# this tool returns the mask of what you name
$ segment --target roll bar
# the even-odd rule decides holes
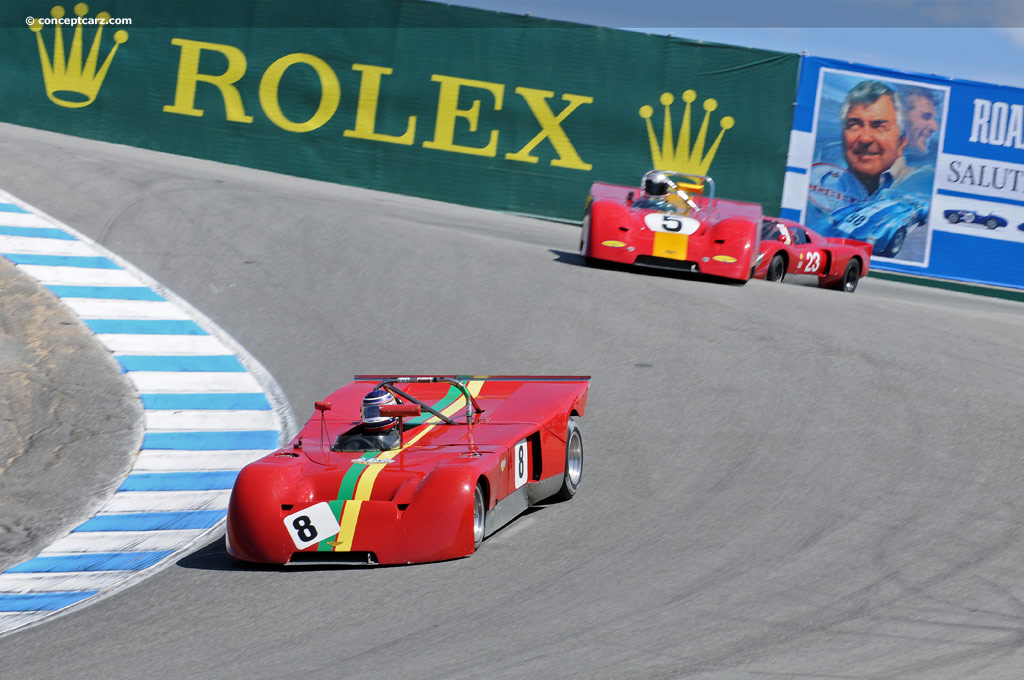
[[[454,420],[395,386],[396,383],[434,383],[441,382],[450,384],[460,390],[466,399],[466,413],[467,423],[471,423],[474,412],[478,414],[484,412],[464,383],[454,378],[442,376],[424,376],[422,377],[392,377],[381,380],[375,388],[387,390],[396,396],[418,405],[425,411],[430,413],[450,425],[456,425]]]
[[[660,173],[669,177],[675,185],[676,191],[681,190],[707,197],[709,206],[713,203],[715,192],[715,183],[711,176],[664,170],[653,169],[644,174],[641,186],[645,184],[647,178],[656,173]],[[683,197],[688,199],[688,195]]]

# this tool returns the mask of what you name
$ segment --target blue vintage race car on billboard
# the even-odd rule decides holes
[[[820,230],[829,235],[873,243],[875,254],[885,257],[894,257],[902,248],[908,234],[917,227],[927,222],[929,203],[913,195],[882,190],[875,199],[868,202],[854,203],[838,209],[829,215],[829,229]]]
[[[943,214],[946,219],[951,223],[955,224],[960,223],[972,224],[985,227],[989,229],[995,229],[999,227],[1006,227],[1008,223],[1006,219],[994,214],[983,216],[973,211],[967,210],[945,210]]]

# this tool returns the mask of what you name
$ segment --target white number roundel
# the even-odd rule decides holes
[[[644,218],[645,225],[649,230],[657,232],[691,235],[699,229],[700,225],[700,221],[691,217],[676,215],[669,213],[649,213]]]
[[[297,549],[302,549],[338,533],[340,526],[328,503],[322,502],[294,513],[284,518],[284,525],[292,539]]]
[[[516,444],[514,451],[514,458],[513,462],[514,470],[514,481],[516,489],[520,488],[527,480],[529,470],[528,451],[527,439],[523,439]]]

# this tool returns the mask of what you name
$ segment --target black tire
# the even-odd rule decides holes
[[[861,266],[859,260],[851,259],[847,265],[843,277],[834,287],[837,290],[851,293],[855,292],[860,278]]]
[[[565,472],[560,490],[555,496],[555,499],[563,501],[569,500],[575,496],[578,491],[582,478],[583,456],[583,449],[581,433],[575,419],[570,417],[568,424],[566,443],[566,449]]]
[[[888,257],[894,257],[902,248],[904,244],[906,235],[906,230],[904,227],[900,227],[894,234],[881,254]]]
[[[485,534],[486,516],[486,497],[484,491],[482,482],[478,482],[474,494],[474,551],[479,548],[483,540]]]
[[[954,213],[949,214],[947,218],[949,222],[955,224],[960,221],[960,217],[959,213],[954,212]]]
[[[786,262],[785,257],[781,254],[776,254],[769,263],[766,273],[766,280],[773,282],[780,282],[784,281],[786,272]]]
[[[584,260],[584,261],[589,263],[591,258],[586,255],[586,249],[589,235],[591,218],[591,201],[588,200],[581,223],[581,232],[579,249],[579,253]]]

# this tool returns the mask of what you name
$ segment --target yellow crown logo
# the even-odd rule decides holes
[[[671,107],[675,97],[670,93],[663,93],[659,100],[665,110],[663,129],[663,138],[660,147],[652,124],[653,108],[648,105],[641,106],[638,114],[645,119],[649,140],[653,167],[662,170],[701,175],[706,175],[726,130],[731,129],[735,123],[734,117],[724,116],[719,123],[720,129],[707,154],[703,156],[707,137],[711,114],[719,106],[715,99],[709,98],[704,101],[703,106],[705,112],[696,140],[691,148],[690,144],[691,126],[691,106],[698,96],[694,90],[687,90],[682,95],[685,107],[677,143],[673,142]]]
[[[37,42],[47,95],[51,101],[63,107],[78,108],[91,104],[96,98],[119,45],[128,40],[128,33],[122,29],[113,34],[114,45],[97,71],[103,26],[112,17],[107,11],[96,14],[97,29],[87,56],[83,64],[83,22],[79,20],[75,25],[69,54],[66,57],[61,23],[55,25],[52,63],[47,53],[42,34],[43,24],[38,18],[28,27],[36,34]],[[88,13],[88,7],[84,2],[74,6],[74,14],[80,19]],[[61,6],[54,6],[49,14],[58,21],[64,17],[66,10]]]

